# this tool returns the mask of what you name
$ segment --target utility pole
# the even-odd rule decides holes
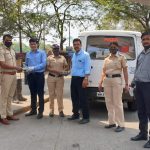
[[[44,28],[43,33],[43,38],[44,46],[44,50],[46,50],[46,46],[45,41],[46,40],[45,37],[45,31],[46,25],[44,20],[43,25],[43,30]]]
[[[22,37],[21,26],[21,22],[20,18],[21,14],[21,7],[20,0],[18,0],[18,16],[19,30],[19,41],[20,49],[20,53],[22,53]]]

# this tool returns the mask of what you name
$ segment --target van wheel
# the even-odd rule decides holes
[[[136,111],[137,109],[137,105],[135,100],[131,101],[133,102],[127,102],[128,110],[131,111]]]

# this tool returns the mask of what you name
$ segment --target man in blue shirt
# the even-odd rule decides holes
[[[31,95],[31,111],[24,116],[29,116],[36,115],[37,113],[37,94],[39,98],[39,107],[38,112],[37,119],[41,119],[43,117],[44,105],[44,86],[45,82],[44,73],[46,65],[46,53],[43,51],[38,49],[38,44],[39,44],[37,39],[33,38],[32,37],[29,41],[30,46],[31,50],[31,51],[26,54],[25,65],[26,70],[28,75],[27,76],[28,83]]]
[[[72,77],[71,82],[71,93],[72,103],[73,111],[72,109],[73,115],[67,120],[72,120],[79,119],[79,111],[81,108],[82,114],[82,118],[79,122],[80,124],[84,124],[89,122],[89,112],[87,96],[86,90],[88,85],[88,77],[90,73],[91,67],[90,57],[88,53],[81,49],[81,40],[77,38],[73,40],[73,45],[76,52],[74,54],[72,58],[72,64],[71,73]]]

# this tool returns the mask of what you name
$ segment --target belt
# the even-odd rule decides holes
[[[121,74],[114,74],[112,75],[106,74],[106,77],[109,78],[121,77]]]
[[[14,75],[17,73],[15,72],[0,72],[1,74]]]
[[[55,77],[63,77],[63,75],[56,75],[49,73],[50,76]]]
[[[79,79],[83,79],[85,77],[76,76],[72,76],[72,78]]]
[[[44,72],[32,72],[29,74],[32,74],[35,75],[33,74],[37,75],[44,74]]]

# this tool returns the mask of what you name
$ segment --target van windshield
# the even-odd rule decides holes
[[[98,59],[102,60],[109,55],[109,48],[108,48],[110,43],[113,42],[118,42],[119,46],[119,53],[125,56],[127,60],[134,60],[135,58],[135,49],[134,38],[132,37],[116,36],[88,36],[87,41],[87,48],[86,46],[87,51],[90,55],[91,59]]]

